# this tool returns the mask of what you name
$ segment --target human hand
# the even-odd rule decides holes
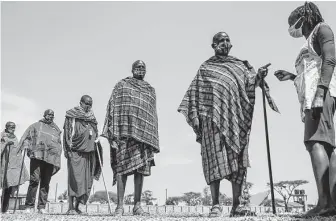
[[[324,89],[320,88],[317,88],[317,90],[314,99],[312,103],[312,119],[315,120],[319,118],[323,110],[323,106],[325,98],[325,93]]]
[[[258,69],[258,76],[260,79],[266,77],[268,73],[268,67],[272,64],[270,63],[267,64],[263,66]]]
[[[13,145],[15,143],[13,141],[9,141],[8,143],[7,141],[7,145]]]
[[[195,129],[198,130],[199,130],[199,120],[196,116],[193,120],[193,122],[192,122]]]
[[[277,70],[274,74],[280,82],[281,81],[294,80],[295,77],[297,77],[293,74],[284,70]]]

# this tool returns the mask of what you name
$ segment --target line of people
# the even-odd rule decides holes
[[[155,166],[154,155],[160,152],[159,143],[157,110],[155,89],[145,80],[146,66],[144,62],[138,60],[132,64],[133,77],[127,77],[117,83],[108,102],[103,130],[99,137],[97,127],[97,121],[92,111],[92,98],[86,94],[81,98],[80,105],[66,112],[63,137],[63,150],[68,162],[68,179],[69,209],[67,214],[80,213],[79,204],[87,202],[94,179],[99,179],[101,168],[98,162],[98,153],[102,154],[102,149],[97,151],[97,142],[107,138],[110,145],[110,161],[113,172],[113,185],[117,184],[118,203],[114,214],[120,215],[124,214],[123,203],[126,183],[128,175],[134,175],[134,215],[149,215],[140,206],[142,188],[144,177],[151,175],[151,167]],[[255,91],[258,86],[264,88],[269,105],[275,112],[279,111],[269,93],[269,88],[264,79],[268,72],[267,66],[263,66],[256,72],[249,62],[229,55],[232,46],[230,36],[224,32],[219,32],[213,38],[212,45],[215,55],[202,64],[190,85],[178,109],[185,117],[187,122],[193,129],[196,135],[196,140],[201,146],[202,165],[206,182],[210,187],[213,205],[210,211],[209,217],[217,217],[221,215],[222,209],[219,203],[219,189],[221,180],[226,179],[232,183],[233,205],[229,216],[240,216],[239,198],[242,192],[242,185],[246,182],[247,168],[250,167],[248,151],[249,138],[251,130],[255,100]],[[303,37],[307,40],[296,59],[295,66],[297,74],[293,74],[283,70],[276,71],[275,75],[280,81],[293,80],[299,97],[302,120],[305,124],[304,143],[310,155],[318,192],[318,204],[304,216],[330,216],[336,214],[336,175],[335,130],[333,120],[336,107],[336,84],[334,35],[331,29],[324,21],[318,7],[313,3],[307,2],[291,13],[288,19],[290,35],[295,38]],[[50,179],[60,168],[60,158],[62,150],[61,131],[53,122],[54,114],[53,110],[46,110],[43,119],[27,128],[19,143],[14,134],[15,126],[14,122],[7,122],[5,130],[1,136],[1,158],[9,151],[9,160],[1,160],[10,164],[6,179],[2,186],[5,191],[2,207],[4,212],[8,203],[8,196],[19,185],[30,180],[26,203],[27,211],[34,205],[37,186],[40,181],[39,211],[43,213],[48,194]],[[24,167],[20,184],[17,179],[20,165],[21,153],[24,148],[28,150],[27,154],[30,158],[30,179]]]

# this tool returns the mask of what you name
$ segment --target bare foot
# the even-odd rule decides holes
[[[68,209],[68,212],[67,210],[66,215],[76,215],[77,214],[75,210],[73,209]]]
[[[322,209],[319,214],[319,216],[328,217],[336,216],[336,208],[324,208],[326,209]]]

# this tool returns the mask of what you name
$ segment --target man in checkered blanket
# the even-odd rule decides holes
[[[151,176],[151,167],[154,166],[154,153],[159,153],[158,121],[156,107],[156,96],[154,88],[148,83],[144,79],[146,72],[145,62],[137,60],[132,66],[133,77],[128,77],[118,82],[115,86],[107,106],[107,111],[102,136],[108,139],[111,149],[111,165],[114,174],[113,185],[117,183],[118,204],[114,214],[118,215],[122,215],[124,211],[123,204],[126,182],[128,176],[134,174],[134,202],[133,215],[147,215],[140,206],[143,182],[144,176]]]
[[[233,216],[238,214],[237,206],[238,207],[243,185],[246,180],[246,171],[249,166],[248,149],[248,144],[252,121],[255,99],[255,88],[260,85],[261,80],[267,73],[267,67],[265,66],[259,69],[257,74],[249,63],[228,55],[232,46],[228,35],[224,32],[220,32],[213,37],[212,47],[215,51],[215,55],[203,63],[185,95],[178,109],[186,118],[187,122],[193,129],[196,134],[197,140],[201,145],[201,151],[203,170],[206,181],[210,187],[213,204],[209,217],[215,217],[220,216],[222,209],[219,205],[219,194],[220,180],[225,179],[231,181],[233,193],[233,206],[230,214]],[[278,111],[276,106],[269,94],[268,84],[264,84],[267,99],[273,110]]]

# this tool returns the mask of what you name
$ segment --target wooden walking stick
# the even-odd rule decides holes
[[[13,214],[15,213],[16,209],[17,201],[19,192],[20,184],[22,173],[23,168],[24,164],[24,161],[26,152],[26,148],[24,148],[24,150],[23,154],[21,167],[20,172],[19,178],[17,191],[15,201],[14,209]]]
[[[105,189],[107,196],[109,208],[110,214],[112,214],[112,209],[111,207],[110,200],[106,185],[104,178],[103,172],[103,168],[100,156],[99,145],[101,148],[101,145],[99,141],[97,143],[96,141],[96,146],[98,154],[99,164],[100,162],[102,176]]]
[[[10,149],[10,145],[7,144],[4,149],[5,149],[5,151],[7,146],[8,148],[7,156],[5,156],[5,160],[4,175],[2,182],[2,193],[1,208],[3,211],[3,205],[5,193],[5,185],[7,182],[7,174],[9,159]]]
[[[267,118],[266,103],[265,99],[266,95],[265,88],[265,84],[264,77],[262,77],[261,82],[262,86],[263,104],[264,115],[265,129],[266,138],[267,152],[268,164],[269,172],[270,186],[271,190],[272,206],[273,214],[276,214],[275,202],[274,197],[274,192],[273,179],[271,163],[270,149],[269,140],[268,125]],[[272,64],[270,63],[266,65],[261,68],[266,68]]]

